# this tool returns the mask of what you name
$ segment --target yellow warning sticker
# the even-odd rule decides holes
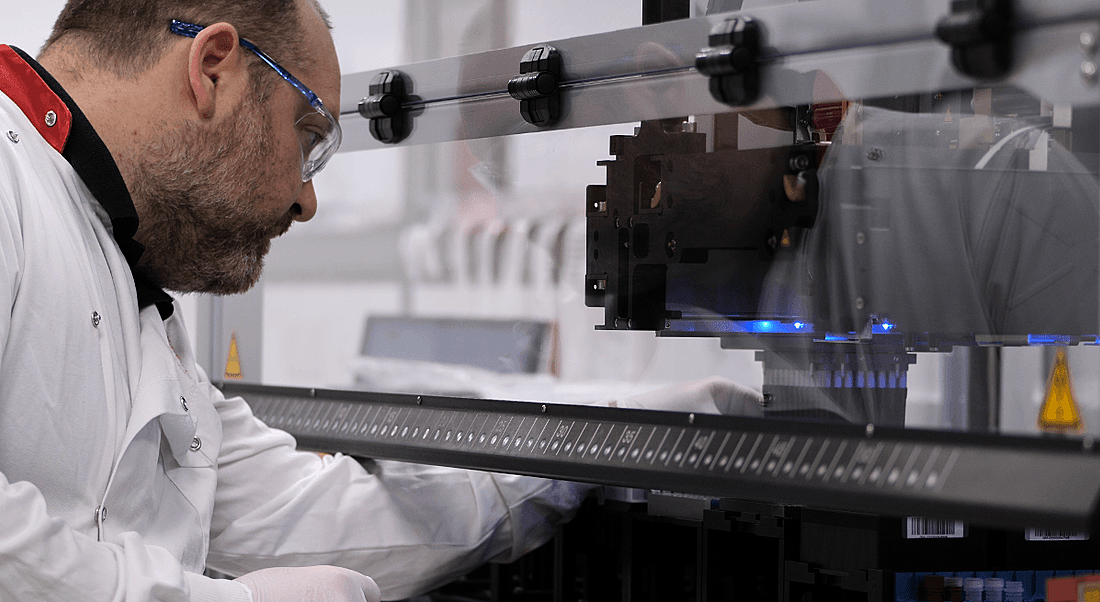
[[[239,380],[243,378],[237,341],[235,332],[231,335],[231,339],[225,371],[224,378],[226,379]]]
[[[1075,400],[1069,368],[1065,349],[1059,349],[1056,356],[1048,381],[1044,401],[1041,407],[1037,423],[1040,429],[1045,430],[1064,431],[1069,430],[1080,431],[1083,427],[1080,410]]]

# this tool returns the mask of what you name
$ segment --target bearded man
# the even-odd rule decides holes
[[[297,452],[293,438],[256,420],[244,399],[225,399],[197,366],[177,308],[167,290],[232,295],[255,284],[271,240],[318,210],[312,180],[340,145],[340,71],[327,17],[315,0],[69,0],[37,61],[20,50],[0,45],[0,309],[0,561],[0,599],[21,602],[113,601],[344,602],[406,597],[442,584],[489,560],[511,560],[543,543],[573,513],[591,486],[516,476],[381,461],[369,472],[351,458]],[[759,393],[718,378],[627,400],[630,407],[759,414]],[[231,580],[204,577],[206,567],[239,578]]]
[[[37,61],[18,49],[0,45],[0,307],[0,577],[0,599],[16,601],[227,601],[372,600],[407,596],[443,583],[492,558],[511,559],[538,545],[576,507],[586,487],[537,479],[385,463],[372,475],[348,457],[324,457],[295,450],[293,438],[256,420],[242,399],[225,399],[198,368],[169,290],[226,294],[245,291],[258,279],[271,239],[314,215],[317,204],[311,180],[339,146],[340,72],[326,16],[314,0],[70,0]],[[232,580],[206,578],[206,566],[240,578]]]

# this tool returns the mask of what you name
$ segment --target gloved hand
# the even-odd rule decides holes
[[[675,385],[623,399],[610,402],[609,406],[691,413],[704,413],[758,417],[763,417],[762,394],[750,388],[720,377],[712,377],[702,380]]]
[[[281,567],[258,570],[235,579],[249,589],[253,602],[381,602],[380,589],[371,578],[350,570],[333,566],[313,566],[309,567]]]

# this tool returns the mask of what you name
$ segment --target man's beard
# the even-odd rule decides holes
[[[284,233],[294,220],[290,213],[277,213],[260,208],[285,206],[262,196],[272,189],[271,123],[254,99],[244,100],[229,123],[220,127],[186,125],[169,131],[142,147],[132,159],[127,179],[139,216],[139,227],[135,239],[146,247],[137,269],[159,286],[173,291],[230,294],[245,292],[259,279],[271,239]]]

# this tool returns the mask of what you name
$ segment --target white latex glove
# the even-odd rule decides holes
[[[758,417],[763,417],[762,394],[750,388],[720,377],[711,377],[697,381],[675,385],[608,403],[613,407],[619,407],[691,413],[703,413]]]
[[[252,602],[381,602],[380,589],[371,578],[350,570],[333,566],[312,566],[308,567],[281,567],[258,570],[239,577],[236,581],[246,586],[250,591]]]

